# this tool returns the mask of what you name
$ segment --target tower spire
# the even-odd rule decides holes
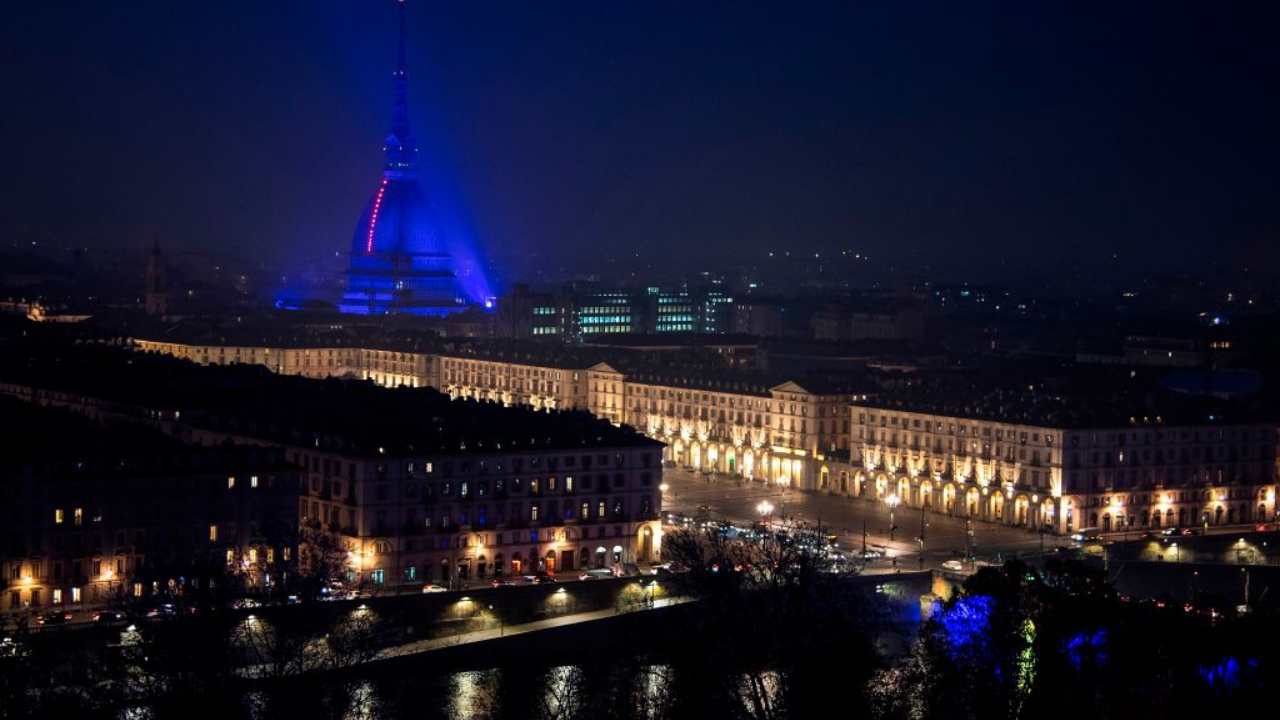
[[[393,74],[394,82],[394,100],[391,130],[385,141],[386,162],[384,172],[385,177],[399,177],[413,172],[415,168],[415,157],[417,149],[410,124],[408,108],[408,77],[406,47],[406,0],[396,0],[399,23],[397,65]]]

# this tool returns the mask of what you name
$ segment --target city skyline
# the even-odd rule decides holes
[[[424,183],[443,207],[447,229],[501,257],[509,282],[532,275],[522,257],[578,268],[633,256],[704,263],[727,257],[765,258],[768,251],[857,252],[951,272],[1008,275],[1071,258],[1092,266],[1186,269],[1209,263],[1263,268],[1275,253],[1275,157],[1266,129],[1275,122],[1274,64],[1263,45],[1268,10],[1131,6],[1102,18],[1077,9],[935,8],[914,18],[904,10],[814,6],[799,12],[702,6],[691,9],[576,8],[559,16],[516,6],[443,7],[420,3],[410,42]],[[139,6],[126,10],[54,3],[24,9],[9,23],[12,82],[28,98],[4,119],[23,172],[0,225],[10,238],[102,248],[145,245],[157,233],[175,250],[237,252],[275,264],[342,251],[376,161],[373,141],[384,134],[387,68],[395,53],[393,5]]]
[[[1271,36],[1280,12],[1267,5],[970,3],[458,3],[382,0],[114,4],[51,0],[11,9],[0,29],[0,72],[11,98],[0,118],[10,158],[0,211],[0,504],[0,717],[708,720],[1151,717],[1257,714],[1280,675],[1280,443],[1280,144],[1280,74]]]

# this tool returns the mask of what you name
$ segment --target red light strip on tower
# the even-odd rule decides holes
[[[375,197],[371,212],[366,248],[366,253],[371,254],[373,250],[375,232],[382,202],[387,184],[387,179],[383,177],[378,191]]]

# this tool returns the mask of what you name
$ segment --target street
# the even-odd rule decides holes
[[[791,521],[821,526],[837,536],[840,548],[857,553],[862,549],[864,521],[867,547],[884,550],[905,569],[919,568],[922,513],[918,508],[898,507],[893,514],[897,528],[890,541],[888,505],[867,500],[796,491],[736,477],[703,474],[681,469],[665,468],[663,477],[667,487],[663,501],[664,512],[697,516],[699,507],[705,505],[711,517],[745,525],[760,519],[755,507],[765,499],[774,506],[772,521],[776,523]],[[924,513],[925,567],[934,568],[965,553],[967,524],[964,518]],[[974,521],[971,526],[974,555],[988,559],[998,554],[1037,552],[1043,539],[1035,531]],[[1044,548],[1072,545],[1068,538],[1044,535]]]

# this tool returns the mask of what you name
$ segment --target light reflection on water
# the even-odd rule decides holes
[[[449,684],[452,701],[450,705],[451,711],[449,716],[450,720],[490,720],[495,717],[497,694],[500,672],[494,668],[489,670],[461,672],[451,675]]]
[[[348,707],[343,716],[343,720],[378,720],[379,697],[372,682],[366,680],[358,683],[351,691]]]
[[[661,720],[671,716],[675,673],[670,666],[630,662],[615,667],[568,665],[542,667],[489,669],[441,674],[387,674],[344,683],[327,681],[303,691],[303,697],[283,696],[257,690],[242,695],[243,717],[255,720],[291,717],[297,712],[346,720],[393,720],[401,718],[452,720],[504,720],[508,718],[536,718],[540,720],[571,720],[601,717],[600,710],[607,707],[610,717]]]

